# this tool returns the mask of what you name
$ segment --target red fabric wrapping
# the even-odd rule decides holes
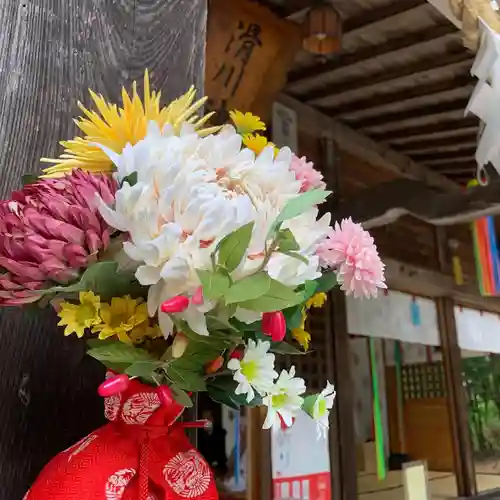
[[[211,468],[188,440],[181,425],[177,420],[184,408],[174,402],[170,405],[162,406],[154,388],[132,379],[129,389],[125,392],[105,399],[105,414],[110,423],[93,432],[70,448],[57,455],[42,471],[24,500],[219,500]]]

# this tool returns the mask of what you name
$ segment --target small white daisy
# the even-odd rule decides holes
[[[229,369],[235,372],[233,378],[239,384],[235,390],[235,394],[247,394],[247,402],[251,402],[255,396],[255,389],[262,397],[273,388],[273,383],[278,374],[274,369],[274,364],[275,358],[274,354],[268,352],[271,346],[270,342],[260,340],[256,342],[250,339],[241,360],[235,359],[231,359],[227,365]]]
[[[295,376],[295,367],[292,366],[289,372],[283,370],[275,384],[263,400],[263,404],[268,407],[267,415],[262,428],[267,429],[275,425],[280,426],[280,416],[287,427],[292,425],[294,416],[300,409],[304,400],[301,396],[306,390],[304,379]]]
[[[326,387],[319,395],[313,397],[316,398],[312,407],[310,414],[317,424],[317,429],[318,439],[322,437],[325,438],[327,434],[329,426],[329,415],[334,403],[336,394],[334,386],[328,381]]]

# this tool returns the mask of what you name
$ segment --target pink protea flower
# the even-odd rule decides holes
[[[360,224],[354,223],[350,218],[342,220],[341,225],[337,222],[325,239],[318,246],[316,252],[322,265],[336,270],[338,282],[347,295],[352,294],[356,297],[375,297],[379,288],[386,288],[384,273],[384,265],[381,260],[373,239],[368,232],[364,230]]]
[[[36,301],[39,297],[36,290],[48,287],[54,283],[66,283],[78,277],[80,269],[86,267],[91,260],[96,258],[96,254],[108,246],[110,239],[110,229],[97,211],[94,200],[97,193],[108,203],[113,203],[116,186],[114,179],[101,174],[96,175],[75,169],[71,174],[61,178],[43,179],[26,186],[21,190],[13,193],[11,200],[0,201],[0,285],[0,306],[22,304]]]
[[[304,192],[315,189],[324,189],[326,186],[322,179],[323,179],[323,175],[314,168],[313,162],[308,162],[305,156],[300,158],[293,153],[290,168],[290,170],[294,172],[297,180],[302,182],[300,192]]]

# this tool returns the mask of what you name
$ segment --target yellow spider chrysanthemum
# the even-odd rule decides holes
[[[260,130],[265,132],[266,128],[265,122],[264,124],[259,117],[249,112],[244,113],[236,110],[229,111],[229,115],[238,133],[244,136],[255,132]]]
[[[300,344],[303,349],[307,351],[310,343],[311,337],[310,333],[305,330],[305,325],[307,318],[307,314],[305,308],[302,312],[302,318],[300,326],[291,330],[292,337]]]
[[[144,97],[142,101],[137,92],[136,82],[133,83],[132,97],[122,88],[123,107],[107,102],[103,96],[90,91],[91,96],[97,110],[90,110],[77,103],[85,116],[76,119],[75,123],[85,136],[59,143],[64,147],[64,153],[57,159],[44,158],[40,161],[53,164],[44,170],[44,177],[58,177],[79,168],[96,173],[101,172],[108,173],[113,170],[113,164],[107,155],[95,144],[100,144],[117,153],[121,153],[125,145],[129,143],[133,145],[145,137],[149,121],[154,121],[162,128],[169,123],[178,134],[183,123],[190,123],[198,130],[199,135],[207,135],[217,131],[220,127],[202,128],[213,114],[212,112],[200,118],[195,114],[204,105],[206,98],[194,102],[196,91],[193,87],[185,94],[164,107],[160,107],[161,92],[150,91],[149,75],[146,70],[144,78]]]
[[[99,334],[99,339],[103,340],[116,335],[120,341],[127,343],[131,343],[132,341],[128,334],[131,331],[138,325],[144,322],[148,319],[148,313],[146,304],[130,297],[129,295],[124,297],[113,297],[110,304],[101,304],[100,315],[102,319],[102,323],[93,327],[92,331]]]
[[[99,296],[97,296],[91,291],[86,292],[80,292],[79,297],[80,304],[74,304],[64,301],[60,304],[60,309],[58,313],[60,320],[58,326],[65,326],[64,335],[68,336],[75,332],[78,337],[83,337],[85,330],[101,323],[99,312],[101,306]]]
[[[323,307],[327,300],[327,296],[325,293],[321,292],[317,293],[312,297],[306,301],[306,307],[307,309],[314,308],[319,308]]]
[[[273,143],[268,141],[266,137],[259,134],[248,134],[243,136],[243,145],[254,152],[257,156],[261,153],[266,146],[271,146],[275,148],[275,155],[279,150]]]

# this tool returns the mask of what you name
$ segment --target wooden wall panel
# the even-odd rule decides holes
[[[114,100],[120,97],[120,85],[131,86],[132,80],[141,79],[145,68],[151,69],[153,87],[162,90],[164,99],[177,97],[193,83],[202,91],[205,46],[206,0],[122,0],[106,1],[84,0],[5,0],[0,3],[0,23],[2,27],[2,41],[0,45],[0,105],[1,195],[6,198],[12,189],[19,187],[22,173],[37,171],[40,167],[39,157],[59,154],[58,140],[72,138],[76,128],[72,120],[78,110],[77,100],[89,103],[88,87]],[[95,390],[105,375],[101,364],[84,355],[84,343],[75,338],[65,338],[56,324],[57,318],[51,309],[31,315],[28,311],[2,309],[0,316],[0,500],[17,500],[22,498],[35,476],[50,458],[103,423],[103,402]]]

